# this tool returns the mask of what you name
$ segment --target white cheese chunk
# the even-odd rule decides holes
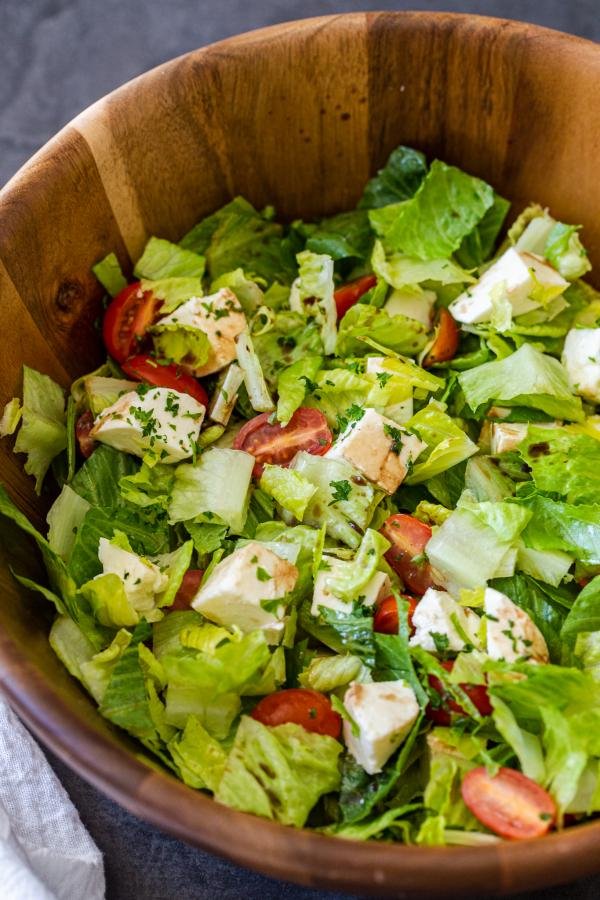
[[[524,659],[532,662],[545,663],[549,662],[549,652],[543,636],[528,614],[511,601],[506,595],[492,588],[486,588],[484,596],[484,610],[486,618],[486,631],[487,653],[493,659],[502,659],[508,662]]]
[[[352,604],[336,596],[328,587],[328,579],[337,573],[343,571],[344,567],[353,564],[330,556],[323,555],[322,561],[328,568],[320,568],[315,580],[311,612],[313,616],[318,616],[321,606],[339,612],[347,612],[351,610]],[[377,601],[386,597],[391,593],[390,579],[384,572],[377,572],[360,593],[360,598],[356,597],[365,607],[373,607]]]
[[[211,296],[192,298],[180,306],[172,313],[160,319],[157,323],[158,328],[168,325],[183,325],[200,330],[207,335],[210,345],[210,354],[207,362],[200,366],[182,366],[198,377],[208,375],[220,370],[236,359],[236,350],[235,339],[247,326],[246,318],[234,293],[226,287]]]
[[[432,326],[433,314],[433,307],[437,298],[435,292],[428,290],[416,291],[395,289],[391,294],[382,308],[387,312],[389,316],[402,315],[420,322],[429,330]]]
[[[350,753],[369,775],[375,774],[381,771],[388,759],[398,748],[410,731],[419,714],[419,708],[413,689],[402,680],[394,681],[364,683],[352,682],[344,695],[344,706],[359,730],[359,735],[352,734],[352,723],[345,720],[343,725],[345,742]]]
[[[488,321],[492,318],[493,308],[493,292],[497,290],[505,292],[511,304],[513,316],[518,316],[537,308],[543,304],[532,296],[542,291],[546,302],[563,292],[569,284],[555,269],[538,256],[510,248],[494,263],[484,273],[476,284],[471,286],[450,304],[449,311],[456,320],[463,323],[474,324]]]
[[[393,493],[403,481],[410,467],[426,446],[418,437],[406,431],[394,421],[381,415],[374,409],[366,408],[361,419],[351,422],[345,432],[339,436],[332,447],[325,455],[330,458],[343,459],[355,467],[367,479],[389,494]]]
[[[418,603],[412,617],[412,624],[415,631],[409,642],[411,646],[419,646],[432,653],[437,653],[436,638],[444,643],[444,649],[458,652],[465,648],[465,643],[462,632],[473,645],[477,645],[477,635],[480,624],[479,617],[471,610],[458,604],[447,592],[429,588]],[[459,626],[458,630],[455,621]]]
[[[105,538],[100,538],[98,556],[103,568],[103,574],[116,574],[123,583],[126,596],[134,608],[139,612],[148,611],[154,608],[156,596],[167,588],[168,578],[155,564],[115,545]]]
[[[112,405],[103,410],[96,419],[90,433],[91,438],[125,452],[141,457],[151,451],[161,463],[178,462],[193,455],[206,408],[189,395],[165,388],[151,388],[144,391],[139,388],[122,396]]]
[[[198,591],[191,604],[192,608],[216,624],[238,627],[246,633],[262,628],[269,643],[277,643],[283,634],[285,607],[283,599],[294,587],[298,578],[298,570],[296,566],[279,556],[259,542],[251,541],[221,561]],[[280,599],[282,603],[272,603]]]
[[[498,455],[515,449],[525,437],[527,433],[527,423],[491,423],[490,448],[491,455]]]
[[[136,390],[123,395],[113,404],[105,409],[96,417],[90,436],[100,442],[140,457],[152,450],[161,463],[179,462],[193,454],[205,413],[205,407],[189,395],[165,388],[149,388],[141,386]]]
[[[566,337],[563,351],[562,362],[566,370],[572,389],[578,394],[586,399],[596,403],[600,403],[600,328],[576,328],[570,330]]]

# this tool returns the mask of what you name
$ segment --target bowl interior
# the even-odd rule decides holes
[[[557,217],[582,224],[592,263],[600,270],[600,187],[596,163],[600,137],[600,104],[593,102],[600,76],[600,49],[590,43],[532,26],[467,16],[381,13],[338,16],[276,26],[196,51],[138,78],[85,111],[33,158],[0,194],[0,321],[4,322],[0,358],[0,404],[19,392],[23,362],[49,374],[64,386],[100,361],[101,351],[95,324],[101,311],[101,291],[90,270],[111,249],[128,273],[150,234],[177,240],[193,223],[239,193],[259,207],[273,203],[283,218],[312,217],[352,208],[368,178],[399,142],[414,146],[485,178],[519,208],[532,199],[549,206]],[[428,895],[519,889],[565,880],[596,869],[600,825],[590,825],[538,842],[473,850],[420,849],[346,843],[284,828],[225,809],[147,765],[132,742],[107,723],[51,651],[46,639],[50,616],[42,601],[15,585],[8,568],[32,572],[32,550],[0,522],[0,685],[27,722],[67,763],[132,810],[187,840],[269,873],[310,884],[385,894],[404,890]],[[0,443],[1,475],[19,506],[40,525],[48,498],[37,498],[7,440]]]

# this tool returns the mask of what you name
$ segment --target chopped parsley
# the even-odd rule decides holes
[[[272,576],[268,572],[267,570],[260,566],[257,566],[256,572],[256,576],[259,581],[264,582],[271,580]]]
[[[380,372],[375,374],[380,388],[383,389],[386,385],[392,376],[390,373]]]
[[[401,429],[386,423],[384,426],[384,434],[391,439],[390,451],[397,455],[400,455],[403,445],[404,432]]]
[[[339,481],[331,481],[329,484],[332,489],[332,499],[329,505],[332,505],[337,502],[346,501],[349,499],[352,487],[349,481],[345,480],[341,480]]]

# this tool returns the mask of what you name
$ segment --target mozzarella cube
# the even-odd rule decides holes
[[[447,592],[429,588],[418,603],[412,617],[412,624],[415,631],[409,642],[411,646],[419,646],[430,652],[435,653],[441,649],[438,645],[442,642],[446,650],[460,652],[466,645],[462,632],[471,643],[476,646],[480,622],[479,617],[470,609],[460,606]],[[457,628],[453,619],[458,623],[460,632]]]
[[[396,289],[390,295],[383,308],[389,316],[402,315],[420,322],[429,330],[432,326],[433,314],[433,307],[437,298],[435,292],[428,290],[417,291],[404,289],[400,290]]]
[[[198,377],[209,375],[222,369],[236,359],[236,350],[235,339],[247,326],[246,318],[234,293],[226,287],[207,297],[194,297],[184,303],[173,312],[157,321],[157,329],[169,325],[181,325],[197,329],[207,335],[210,345],[210,354],[207,362],[200,366],[182,366]]]
[[[493,308],[493,293],[496,289],[505,291],[512,307],[513,316],[518,316],[537,308],[543,304],[532,296],[542,292],[546,302],[563,292],[569,284],[555,269],[538,256],[510,248],[493,264],[484,273],[476,284],[470,287],[450,304],[449,311],[456,320],[463,323],[474,324],[488,321],[492,318]]]
[[[353,421],[325,455],[330,458],[343,459],[352,465],[367,479],[389,494],[393,493],[403,481],[411,466],[426,446],[418,437],[406,431],[394,421],[381,415],[375,409],[367,408],[361,418]]]
[[[192,608],[216,624],[230,627],[236,625],[244,634],[259,629],[264,631],[269,643],[277,643],[283,634],[285,607],[284,598],[295,586],[299,574],[296,566],[287,561],[259,542],[251,541],[221,561],[198,591],[191,604]],[[272,602],[281,599],[281,603]]]
[[[506,595],[492,588],[486,588],[484,596],[484,611],[486,619],[486,632],[487,652],[491,659],[502,659],[508,662],[523,660],[540,663],[549,663],[549,652],[543,636],[528,614],[511,601]]]
[[[526,423],[491,423],[490,448],[490,453],[495,456],[514,450],[526,436],[528,427]]]
[[[318,616],[321,606],[339,612],[348,612],[351,608],[351,602],[343,600],[332,593],[328,586],[328,582],[332,575],[343,572],[345,566],[352,565],[354,563],[323,555],[322,562],[328,567],[320,569],[315,580],[311,612],[313,616]],[[384,572],[377,572],[355,600],[359,600],[365,607],[372,607],[379,600],[389,595],[391,591],[390,578]]]
[[[359,765],[370,775],[380,772],[389,758],[398,748],[410,731],[419,714],[419,708],[413,689],[402,680],[394,681],[364,683],[352,682],[344,695],[344,706],[359,730],[359,735],[352,734],[352,723],[344,720],[343,727],[346,746]]]
[[[141,457],[151,451],[162,464],[178,462],[193,455],[205,412],[205,407],[189,395],[165,388],[146,389],[141,385],[137,390],[124,394],[112,405],[104,409],[96,419],[90,433],[91,438],[125,452]]]
[[[576,328],[569,331],[566,338],[563,351],[562,362],[566,370],[572,389],[578,394],[586,399],[595,403],[600,403],[600,328]]]
[[[100,538],[98,556],[103,568],[103,574],[116,574],[123,583],[126,595],[132,606],[139,612],[149,611],[155,607],[156,595],[164,591],[167,587],[168,579],[166,575],[160,571],[158,566],[132,552],[122,549],[105,538]]]

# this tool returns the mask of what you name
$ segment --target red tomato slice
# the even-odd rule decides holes
[[[294,414],[286,426],[282,426],[278,423],[269,424],[270,413],[263,413],[250,420],[240,429],[233,442],[232,448],[242,450],[254,456],[256,460],[252,475],[257,478],[262,474],[265,464],[289,465],[296,453],[302,450],[314,455],[323,455],[332,445],[332,435],[324,415],[317,409],[300,407]]]
[[[157,311],[162,302],[150,292],[141,290],[140,282],[135,282],[122,290],[112,301],[106,311],[103,322],[103,339],[108,352],[117,362],[122,363],[135,352],[141,339],[154,320]]]
[[[360,278],[337,289],[334,293],[334,299],[336,304],[338,321],[340,320],[351,307],[369,290],[376,285],[377,279],[375,275],[368,275]]]
[[[94,417],[91,411],[88,410],[80,415],[77,420],[75,427],[76,436],[81,454],[86,459],[90,457],[96,446],[96,441],[89,436],[94,423]]]
[[[430,702],[426,709],[426,717],[438,725],[449,726],[452,720],[452,713],[462,716],[468,715],[464,709],[453,699],[446,694],[443,684],[435,675],[428,675],[429,685],[440,695],[442,706],[433,706]],[[480,714],[488,717],[493,711],[486,686],[461,683],[460,688],[465,692]],[[454,665],[454,661],[445,661],[440,664],[450,673]]]
[[[450,313],[444,307],[439,310],[438,320],[435,329],[433,342],[422,361],[423,368],[429,368],[441,362],[448,361],[454,357],[458,348],[460,334],[455,321]]]
[[[402,580],[407,588],[414,593],[422,596],[426,590],[434,585],[431,567],[425,559],[419,559],[423,554],[426,546],[432,535],[432,531],[429,526],[412,516],[405,514],[394,514],[387,519],[380,531],[391,543],[392,545],[385,555],[386,560]]]
[[[294,689],[280,691],[269,695],[260,700],[251,713],[252,717],[267,726],[274,726],[287,723],[295,723],[314,733],[330,736],[337,739],[340,735],[342,724],[341,716],[334,711],[328,698],[320,692],[307,689]]]
[[[377,606],[374,617],[374,622],[373,627],[375,632],[387,634],[398,634],[399,625],[397,604],[394,596],[389,596],[382,600]],[[412,625],[412,617],[418,603],[417,599],[408,595],[403,595],[403,599],[409,602],[408,617],[408,621],[410,633],[414,633],[414,629]]]
[[[141,354],[132,357],[122,364],[123,372],[132,379],[144,382],[157,387],[162,387],[191,395],[206,408],[208,404],[208,395],[197,379],[181,370],[176,364],[165,365],[159,364],[154,358],[146,354]]]
[[[169,608],[171,611],[180,610],[186,610],[190,609],[190,605],[200,587],[200,583],[204,573],[204,570],[188,569],[184,575],[180,586],[173,602]]]
[[[543,836],[549,831],[556,819],[556,805],[546,790],[520,772],[507,768],[500,768],[496,776],[491,776],[483,766],[469,771],[464,777],[462,785],[462,796],[466,805],[476,818],[489,829],[502,837],[512,839],[523,839]]]

